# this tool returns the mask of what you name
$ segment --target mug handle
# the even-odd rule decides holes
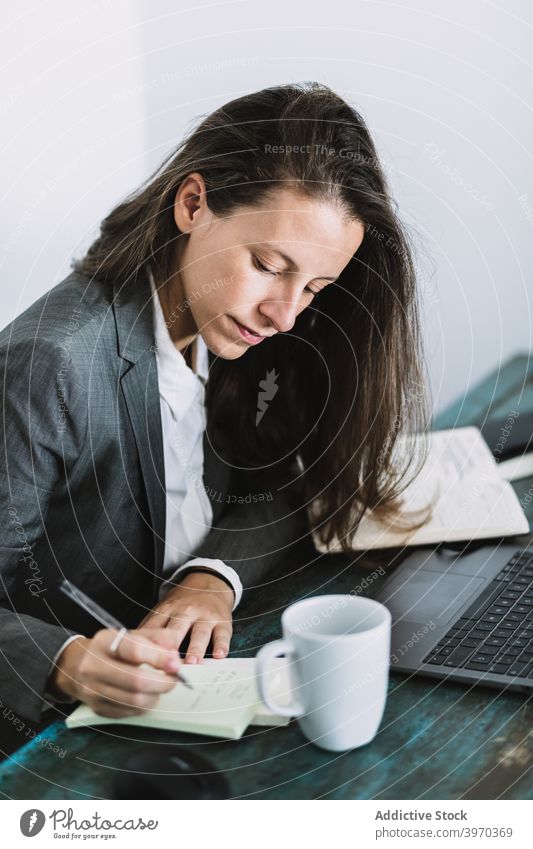
[[[271,660],[282,654],[294,654],[294,649],[290,641],[284,639],[280,639],[267,644],[261,648],[256,657],[256,674],[258,691],[261,699],[271,712],[278,715],[289,717],[295,717],[300,716],[305,712],[303,707],[300,703],[294,702],[289,705],[280,705],[274,702],[267,693],[267,671]]]

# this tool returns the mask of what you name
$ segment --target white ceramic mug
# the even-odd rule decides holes
[[[258,691],[263,702],[273,713],[298,718],[300,728],[309,741],[329,751],[343,751],[367,744],[375,737],[380,724],[386,703],[390,658],[391,614],[387,608],[375,600],[351,595],[326,595],[303,600],[288,607],[281,617],[283,638],[266,645],[258,652],[256,667]],[[267,692],[268,670],[271,660],[282,654],[288,657],[293,702],[289,706],[274,703]]]

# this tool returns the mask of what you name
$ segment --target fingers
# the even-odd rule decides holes
[[[149,615],[138,627],[144,629],[153,627],[154,622],[159,623],[157,627],[164,628],[173,634],[173,647],[179,651],[179,649],[190,629],[195,618],[194,613],[187,608],[186,612],[178,614],[169,612],[160,612],[156,611]]]
[[[185,659],[185,663],[197,663],[202,661],[210,641],[212,641],[212,656],[219,659],[225,657],[229,652],[229,648],[232,631],[226,622],[218,624],[198,622],[193,625],[189,645]]]
[[[137,715],[145,711],[155,708],[159,700],[159,695],[140,692],[126,692],[112,685],[103,685],[92,705],[95,712],[101,715],[117,717],[124,716]]]
[[[176,611],[173,607],[164,602],[161,606],[151,611],[147,615],[138,626],[138,629],[143,628],[166,628],[170,627],[176,630],[182,630],[183,626],[186,626],[185,631],[186,634],[191,624],[192,610],[191,605],[187,604],[183,606],[183,612],[180,610]]]
[[[176,641],[169,629],[143,629],[142,631],[138,630],[128,631],[122,639],[116,651],[111,656],[123,661],[137,665],[144,663],[149,664],[157,669],[163,669],[169,672],[178,670],[182,662],[176,647]],[[108,629],[102,633],[107,636],[101,638],[106,640],[108,652],[112,641],[116,635],[115,631]]]
[[[177,680],[175,675],[168,674],[147,664],[134,665],[124,662],[116,662],[102,670],[101,679],[105,686],[112,686],[126,692],[143,692],[149,694],[159,694],[168,692],[174,688]]]
[[[185,658],[185,663],[198,663],[202,661],[210,641],[213,629],[213,625],[198,622],[193,625],[189,645]]]
[[[164,628],[168,625],[169,615],[164,610],[153,610],[142,620],[137,629],[144,628]]]
[[[175,634],[176,646],[179,648],[190,630],[190,641],[185,657],[185,663],[190,664],[202,662],[211,640],[213,647],[212,654],[214,658],[220,659],[228,655],[232,632],[231,623],[226,621],[220,622],[210,622],[203,619],[188,619],[180,617],[171,617],[171,622],[180,622],[177,626],[170,624],[166,630]]]
[[[168,629],[150,629],[126,632],[114,653],[110,651],[110,646],[117,633],[115,629],[102,629],[94,635],[89,644],[90,648],[80,660],[78,670],[82,699],[101,715],[116,717],[134,715],[154,707],[162,693],[170,692],[178,683],[174,673],[182,667],[182,662],[176,649],[175,638]]]
[[[154,642],[154,643],[170,650],[176,651],[176,639],[174,634],[170,628],[144,629],[142,631],[138,632],[140,636],[146,636]],[[187,626],[189,627],[190,622]]]
[[[226,624],[215,625],[212,636],[213,648],[212,654],[214,658],[223,658],[228,655],[232,631]]]

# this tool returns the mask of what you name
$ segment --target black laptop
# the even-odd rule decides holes
[[[407,557],[386,582],[377,597],[392,612],[391,671],[421,674],[470,684],[479,683],[503,689],[533,691],[533,545],[526,548],[519,547],[508,539],[481,544],[473,550],[467,546],[458,549],[442,544],[436,548],[420,547]]]

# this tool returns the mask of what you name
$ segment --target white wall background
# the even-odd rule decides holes
[[[2,326],[68,273],[71,257],[92,241],[101,219],[118,199],[144,178],[146,166],[144,101],[139,97],[122,99],[117,95],[126,87],[138,86],[143,73],[141,31],[138,5],[125,2],[72,3],[67,0],[40,2],[25,0],[4,8],[0,28],[0,129],[0,289]]]
[[[0,248],[1,326],[67,274],[71,257],[89,243],[102,217],[118,200],[147,177],[193,122],[233,97],[273,84],[314,79],[329,85],[363,112],[380,151],[402,214],[419,246],[420,281],[424,304],[426,348],[436,411],[462,395],[477,381],[511,355],[531,349],[531,299],[533,295],[533,197],[532,170],[533,10],[527,0],[508,0],[500,6],[488,0],[385,2],[378,0],[331,0],[327,3],[231,0],[195,4],[165,0],[98,2],[86,5],[58,0],[38,3],[24,0],[4,12],[0,38],[3,73],[0,78],[1,157]]]

